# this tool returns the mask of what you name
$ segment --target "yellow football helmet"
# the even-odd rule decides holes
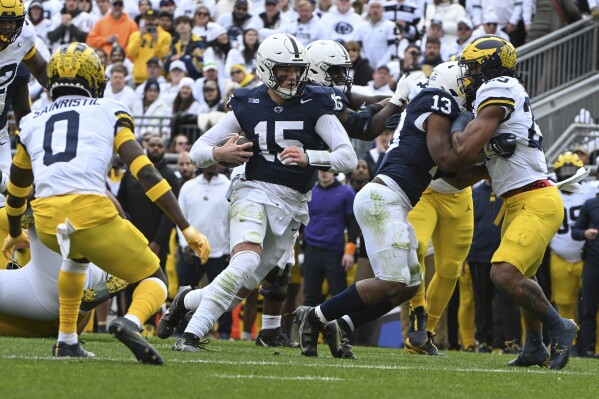
[[[0,0],[0,22],[4,23],[5,26],[9,24],[10,26],[0,30],[0,45],[6,46],[14,42],[17,38],[20,35],[25,18],[26,13],[25,8],[21,0]]]
[[[472,100],[473,100],[477,90],[483,83],[494,78],[504,76],[514,77],[516,73],[516,49],[511,43],[495,35],[484,35],[474,40],[465,47],[458,61],[463,70],[463,76],[460,80],[460,84],[464,93]]]
[[[553,165],[554,171],[556,174],[558,181],[562,181],[574,175],[579,168],[584,166],[584,164],[577,154],[568,151],[560,155],[554,163]]]
[[[102,97],[106,85],[105,68],[100,58],[92,48],[83,43],[75,42],[63,45],[53,54],[48,63],[47,72],[49,90],[52,98],[55,99],[63,95],[76,94],[81,94],[89,97],[96,98]]]

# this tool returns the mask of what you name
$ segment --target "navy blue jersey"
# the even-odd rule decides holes
[[[346,94],[341,90],[337,88],[333,88],[333,90],[336,96],[338,104],[339,109],[336,109],[336,111],[342,111],[349,107],[349,100]]]
[[[419,118],[422,126],[422,119],[427,117],[429,113],[439,114],[452,120],[456,119],[460,111],[458,104],[449,93],[437,88],[426,88],[421,91],[408,105],[400,123],[399,139],[397,145],[386,153],[378,172],[392,178],[406,194],[413,207],[417,203],[426,187],[430,184],[432,177],[431,170],[435,165],[428,149],[426,138],[426,132],[416,127],[416,123]]]
[[[290,146],[297,146],[306,150],[326,150],[326,144],[315,131],[316,122],[323,114],[334,114],[339,106],[333,89],[314,85],[306,85],[302,95],[279,104],[275,103],[268,94],[266,84],[250,89],[243,88],[236,90],[230,100],[229,105],[240,124],[245,135],[253,144],[254,156],[246,163],[245,175],[248,180],[257,180],[287,186],[303,193],[307,192],[315,185],[316,169],[310,166],[304,167],[283,164],[279,158],[284,148]]]
[[[7,124],[7,114],[9,109],[12,109],[12,96],[15,90],[24,86],[28,84],[30,79],[30,73],[26,67],[24,63],[19,63],[14,80],[8,85],[5,101],[4,107],[0,115],[0,130],[5,128]]]

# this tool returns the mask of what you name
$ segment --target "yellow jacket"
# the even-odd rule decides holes
[[[157,31],[158,39],[153,41],[152,34],[148,33],[141,35],[140,31],[132,33],[127,44],[127,55],[132,61],[134,65],[133,72],[134,83],[139,84],[143,83],[147,77],[146,63],[151,57],[156,57],[162,60],[170,54],[170,46],[172,39],[171,35],[158,26]]]

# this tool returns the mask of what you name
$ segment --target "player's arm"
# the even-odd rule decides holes
[[[217,147],[218,142],[227,134],[232,133],[242,133],[243,131],[234,113],[230,111],[219,122],[200,137],[194,144],[190,152],[190,159],[197,167],[204,168],[218,162],[228,162],[240,165],[248,161],[250,153],[245,151],[247,148],[251,148],[253,144],[250,142],[239,145],[235,144],[237,137],[233,137],[223,146]]]
[[[119,130],[115,138],[115,149],[121,158],[128,166],[132,174],[139,182],[149,199],[157,205],[176,225],[183,233],[186,240],[198,255],[203,263],[207,262],[210,252],[210,246],[205,236],[195,230],[183,215],[170,185],[160,174],[138,144],[132,131],[133,122],[130,116],[122,115],[117,123],[124,127]]]
[[[350,108],[357,111],[358,110],[365,105],[375,104],[383,101],[384,100],[388,100],[391,96],[376,95],[372,96],[368,96],[356,93],[352,93],[349,97],[350,104]]]
[[[14,112],[14,116],[17,127],[20,125],[20,121],[23,117],[31,112],[30,100],[28,86],[26,83],[16,88],[12,96],[12,105]]]
[[[463,189],[468,187],[476,183],[481,180],[490,178],[488,171],[485,165],[475,165],[469,168],[458,171],[454,173],[452,177],[442,177],[442,179],[457,189]]]
[[[491,104],[479,110],[476,118],[467,124],[463,131],[458,131],[452,134],[451,144],[459,158],[465,161],[471,161],[480,158],[480,154],[484,147],[490,140],[499,125],[504,119],[506,115],[506,110],[502,106]]]
[[[29,70],[35,77],[42,87],[46,88],[48,84],[47,79],[47,62],[37,50],[36,50],[35,45],[30,52],[23,58],[23,61],[26,65]]]

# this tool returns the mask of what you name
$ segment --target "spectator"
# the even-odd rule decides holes
[[[208,32],[220,26],[215,22],[213,20],[212,15],[210,10],[207,6],[203,5],[199,5],[196,10],[194,14],[194,25],[191,33],[200,37],[205,41],[207,41]]]
[[[160,0],[159,5],[159,11],[168,13],[172,16],[174,13],[177,6],[174,0]]]
[[[209,80],[204,82],[202,89],[203,95],[203,101],[200,101],[201,103],[198,114],[201,114],[218,111],[218,108],[222,100],[220,90],[216,82],[212,80]]]
[[[89,11],[92,24],[92,30],[98,20],[110,14],[111,8],[111,4],[110,0],[95,0],[96,7],[92,7],[91,11]]]
[[[166,82],[166,78],[164,76],[164,71],[162,62],[156,57],[152,57],[147,61],[146,66],[147,79],[153,79],[157,80],[160,85],[164,84]],[[146,82],[144,82],[135,89],[137,96],[141,98],[144,92]]]
[[[142,84],[147,77],[146,64],[151,58],[156,57],[160,60],[170,54],[170,46],[172,39],[171,35],[163,30],[157,23],[157,13],[152,9],[145,11],[144,18],[145,25],[141,30],[131,34],[127,47],[127,51],[128,57],[132,60],[134,65],[133,80],[136,85]]]
[[[260,39],[263,40],[272,34],[282,32],[283,28],[289,25],[290,21],[284,16],[282,14],[279,8],[279,0],[265,0],[264,5],[264,12],[258,14],[252,24],[253,24],[259,33]]]
[[[448,47],[451,42],[446,39],[443,26],[442,21],[437,19],[433,19],[430,24],[424,37],[421,44],[421,51],[426,53],[426,44],[429,39],[435,39],[439,40],[440,44],[440,52],[442,60],[448,60],[449,58]]]
[[[448,55],[451,56],[462,53],[463,50],[466,46],[471,40],[473,32],[473,27],[472,23],[469,19],[465,18],[458,21],[458,36],[456,40],[448,44]]]
[[[170,143],[167,153],[173,154],[177,154],[181,155],[187,153],[187,163],[189,163],[189,156],[188,152],[191,147],[188,139],[186,135],[180,133],[173,136]],[[179,157],[177,163],[177,170],[181,176],[180,177],[184,180],[180,180],[181,185],[188,180],[194,176],[189,176],[189,174],[193,175],[196,169],[192,168],[189,168],[184,162],[182,166],[182,170],[180,170],[180,165],[181,157]],[[189,169],[191,169],[191,173],[189,173]]]
[[[316,13],[320,19],[324,14],[330,10],[333,5],[332,0],[317,0],[317,6]]]
[[[131,35],[139,30],[137,25],[123,10],[123,1],[119,0],[113,0],[110,13],[98,20],[93,27],[87,38],[87,44],[94,47],[102,47],[109,55],[113,46],[117,45],[123,48],[127,48],[128,42]]]
[[[353,84],[360,86],[366,86],[372,77],[373,71],[369,64],[367,59],[362,58],[360,54],[361,48],[360,44],[356,41],[349,41],[344,44],[344,46],[348,52],[352,66],[350,70],[350,74],[353,78]]]
[[[295,36],[304,46],[308,46],[312,41],[326,39],[326,35],[325,30],[319,18],[314,11],[314,4],[308,0],[299,0],[296,5],[298,14],[298,18],[291,21],[286,30],[286,32]]]
[[[244,31],[249,28],[257,28],[255,25],[256,21],[252,19],[252,15],[248,11],[248,0],[235,0],[233,11],[220,15],[217,20],[217,23],[224,28],[229,38],[229,42],[239,43],[239,37],[242,33]],[[219,35],[212,35],[207,38],[208,42],[211,42],[210,37],[213,39]]]
[[[258,33],[254,28],[250,28],[243,32],[243,44],[241,48],[234,48],[229,51],[226,62],[226,67],[229,71],[232,64],[242,64],[246,70],[254,74],[255,67],[256,53],[260,43],[258,37]]]
[[[391,140],[393,137],[393,130],[386,129],[383,133],[376,138],[374,142],[375,147],[370,150],[364,155],[364,159],[367,163],[370,170],[375,176],[383,160],[385,154],[389,147]]]
[[[34,27],[35,32],[37,37],[41,38],[46,44],[50,44],[49,43],[47,35],[49,31],[52,24],[50,20],[45,17],[44,9],[41,0],[34,0],[29,3],[27,17]]]
[[[415,71],[421,70],[420,60],[422,53],[419,46],[413,44],[409,44],[406,48],[404,52],[404,58],[400,61],[401,71],[402,74],[409,74]]]
[[[135,118],[136,132],[136,136],[139,137],[147,132],[164,137],[168,136],[170,121],[165,121],[171,113],[167,106],[158,97],[160,93],[160,86],[156,79],[151,78],[145,83],[143,98],[136,100],[132,109],[132,113]]]
[[[261,81],[257,77],[250,73],[246,71],[243,65],[237,64],[233,64],[230,69],[231,76],[231,80],[239,84],[239,87],[245,87],[250,88],[255,87],[261,84]]]
[[[207,37],[208,41],[208,47],[204,54],[204,61],[216,63],[219,74],[219,80],[222,81],[229,78],[228,72],[225,68],[226,59],[228,54],[232,47],[227,32],[222,28],[212,30]]]
[[[325,35],[327,39],[336,40],[344,43],[358,39],[357,38],[357,31],[360,26],[365,23],[361,16],[356,13],[351,6],[351,0],[335,0],[335,7],[332,7],[321,19],[321,23],[325,30]]]
[[[353,211],[354,191],[349,187],[340,183],[332,172],[318,171],[318,178],[316,186],[312,190],[312,199],[309,203],[309,209],[310,221],[304,230],[304,262],[301,266],[304,279],[304,304],[308,306],[315,306],[323,302],[322,291],[322,284],[325,278],[328,283],[330,294],[335,295],[347,288],[347,279],[346,272],[354,265],[355,245],[359,230]],[[346,246],[345,234],[346,228],[348,237]]]
[[[125,56],[125,49],[117,44],[112,47],[108,63],[106,67],[106,76],[110,77],[112,66],[116,63],[122,63],[127,70],[126,82],[128,83],[132,81],[133,63]]]
[[[392,81],[389,68],[384,65],[378,67],[373,74],[373,80],[369,82],[367,86],[370,90],[368,95],[377,96],[375,95],[388,96],[392,96],[394,92],[390,87],[390,82]]]
[[[216,82],[218,89],[221,94],[225,92],[224,88],[226,81],[222,80],[219,81],[219,75],[216,63],[212,62],[205,62],[203,70],[205,76],[195,81],[193,89],[193,94],[195,99],[202,105],[204,101],[202,100],[204,99],[203,88],[204,82],[211,81],[209,80]]]
[[[194,178],[196,170],[195,166],[191,163],[188,150],[184,150],[178,153],[177,164],[175,173],[179,179],[180,186],[182,187],[184,183]],[[174,138],[184,137],[187,139],[184,135],[178,135]],[[189,149],[189,141],[187,145]]]
[[[356,40],[360,42],[362,49],[362,56],[369,61],[370,65],[375,66],[386,65],[391,59],[396,50],[395,43],[395,23],[383,18],[384,9],[382,4],[382,0],[371,0],[369,9],[367,22],[363,24],[357,29]]]
[[[78,0],[78,6],[81,10],[90,14],[90,19],[92,22],[92,26],[93,24],[93,20],[91,17],[92,9],[93,5],[91,0]]]
[[[106,52],[101,48],[94,48],[95,53],[97,54],[101,61],[103,65],[107,65],[109,60],[108,61],[108,56]]]
[[[158,15],[158,26],[159,26],[165,31],[172,35],[170,36],[175,36],[174,26],[173,15],[170,13],[166,11],[160,11]]]
[[[492,7],[487,7],[484,12],[482,20],[483,21],[482,25],[475,30],[472,35],[472,40],[476,39],[484,35],[490,35],[488,34],[496,35],[500,37],[505,40],[509,41],[509,36],[504,32],[498,28],[498,18]]]
[[[179,16],[175,21],[175,28],[178,38],[171,43],[171,55],[167,58],[166,67],[168,70],[171,62],[179,60],[185,63],[188,76],[195,80],[202,76],[203,58],[204,51],[206,47],[206,42],[200,37],[192,33],[193,23],[192,19],[186,16]]]
[[[432,69],[443,62],[441,54],[441,43],[439,39],[432,38],[428,38],[426,42],[425,48],[425,52],[424,57],[422,61],[422,65],[429,65]]]
[[[148,0],[140,0],[138,3],[138,10],[137,14],[134,19],[139,28],[142,28],[145,24],[143,17],[144,16],[146,11],[152,9],[152,3]]]
[[[160,98],[165,104],[170,110],[173,106],[173,102],[179,91],[179,84],[182,79],[187,76],[187,72],[185,64],[180,60],[176,60],[170,64],[167,82],[161,84],[160,91]]]
[[[298,18],[298,14],[294,8],[295,3],[290,0],[279,0],[278,3],[279,8],[282,14],[288,21],[292,21],[297,19]]]
[[[452,42],[457,39],[457,23],[460,19],[467,18],[468,15],[464,7],[454,0],[435,0],[426,7],[425,24],[428,29],[434,20],[439,22],[443,28],[445,39],[448,42]]]
[[[104,97],[113,99],[120,102],[125,105],[128,109],[132,110],[136,101],[138,100],[138,96],[132,88],[126,85],[128,71],[124,64],[118,62],[111,65],[111,71],[109,77],[109,82],[106,87]]]
[[[192,78],[184,77],[179,84],[179,90],[173,102],[172,111],[172,115],[171,130],[173,134],[178,133],[181,125],[184,124],[195,124],[197,120],[197,116],[200,109],[200,105],[194,98],[192,94],[192,90],[194,82]]]
[[[411,42],[415,42],[419,37],[417,26],[422,17],[423,12],[422,7],[423,1],[405,0],[390,0],[383,3],[383,6],[385,10],[384,17],[389,20],[395,23],[398,29],[399,35],[403,38],[405,38]]]
[[[214,15],[216,8],[216,4],[215,0],[204,0],[200,1],[194,0],[182,0],[178,2],[177,6],[174,11],[174,15],[175,19],[180,16],[185,16],[189,17],[193,19],[194,15],[198,7],[207,7],[209,10],[211,15]]]
[[[47,35],[52,52],[64,44],[72,42],[85,42],[88,34],[91,29],[91,20],[89,14],[83,11],[78,8],[78,0],[65,0],[64,6],[60,12],[52,18],[50,27]]]

